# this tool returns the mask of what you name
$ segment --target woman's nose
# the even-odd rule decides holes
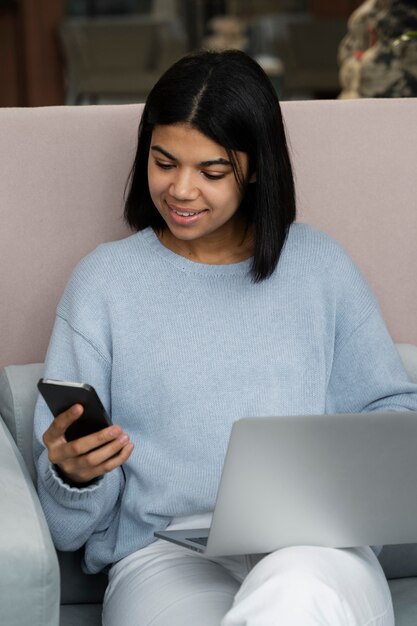
[[[179,200],[192,200],[196,199],[199,193],[198,189],[195,185],[194,176],[189,172],[177,172],[175,178],[170,185],[169,192],[171,196]]]

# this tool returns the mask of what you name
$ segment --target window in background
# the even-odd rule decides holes
[[[352,12],[361,4],[360,0],[224,0],[0,0],[0,65],[3,69],[0,106],[37,106],[69,103],[120,102],[144,101],[152,86],[166,68],[186,52],[205,47],[213,49],[240,48],[258,60],[270,76],[281,99],[335,98],[340,95],[338,49],[347,32],[347,21]],[[388,65],[381,63],[374,43],[363,54],[363,61],[373,61],[362,73],[363,90],[356,88],[356,96],[415,95],[417,78],[417,37],[406,34],[417,32],[415,0],[383,0],[384,4],[391,3],[397,13],[397,28],[394,34],[390,31],[384,40],[383,30],[393,22],[381,20],[378,24],[378,39],[382,58],[389,50],[391,59]],[[394,77],[385,88],[381,83],[389,76]],[[367,0],[366,5],[383,1]],[[358,65],[357,53],[353,63]]]

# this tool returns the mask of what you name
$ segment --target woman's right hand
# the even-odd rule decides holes
[[[83,405],[75,404],[66,411],[57,416],[43,435],[43,441],[48,450],[48,457],[51,462],[58,467],[64,479],[70,484],[80,484],[87,483],[96,478],[115,469],[128,459],[134,447],[129,438],[118,425],[112,425],[97,432],[72,441],[67,441],[65,437],[65,430],[83,414]]]

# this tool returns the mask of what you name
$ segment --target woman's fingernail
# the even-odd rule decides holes
[[[122,434],[118,439],[119,442],[124,444],[125,443],[129,440],[129,436],[126,434]]]

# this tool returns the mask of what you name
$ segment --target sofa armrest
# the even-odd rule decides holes
[[[9,626],[59,626],[60,579],[58,561],[45,518],[29,473],[12,437],[2,419],[0,417],[0,623]]]
[[[412,344],[402,343],[397,343],[396,346],[411,382],[417,383],[417,346]]]

